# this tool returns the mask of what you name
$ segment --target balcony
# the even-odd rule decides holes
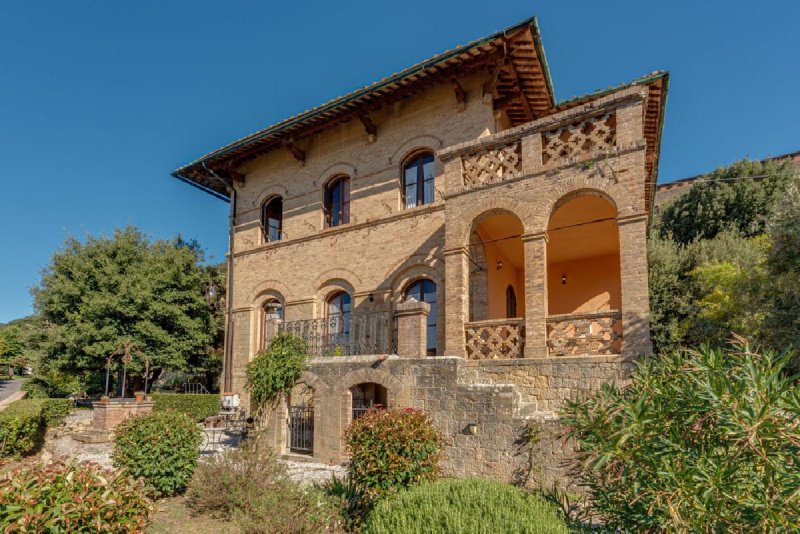
[[[310,355],[318,356],[384,355],[396,352],[394,343],[391,316],[389,312],[375,312],[325,318],[281,322],[277,330],[301,337],[307,342]]]
[[[621,312],[617,310],[575,314],[550,315],[547,319],[547,347],[549,356],[600,355],[620,354],[622,339],[622,319]]]

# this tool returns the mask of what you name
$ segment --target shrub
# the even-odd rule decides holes
[[[201,421],[205,418],[219,414],[220,408],[220,397],[216,394],[187,394],[165,393],[153,393],[152,397],[154,404],[154,411],[173,410],[179,412],[184,413],[196,421]]]
[[[11,403],[4,411],[0,412],[0,457],[9,456],[16,456],[32,452],[41,444],[45,428],[45,423],[42,417],[42,399],[23,399]]]
[[[335,476],[320,485],[319,488],[324,494],[339,501],[339,512],[347,532],[359,532],[371,508],[371,504],[359,489],[354,485],[350,479],[341,479]]]
[[[172,411],[162,411],[128,419],[117,427],[113,453],[114,466],[124,467],[130,476],[143,479],[151,494],[157,497],[173,495],[185,489],[197,465],[200,444],[202,440],[201,430],[193,420],[185,414]]]
[[[360,418],[352,422],[345,435],[350,460],[348,472],[353,484],[369,498],[376,497],[393,490],[413,485],[425,480],[432,480],[438,476],[441,447],[441,437],[425,413],[408,408],[404,410],[371,410]]]
[[[93,464],[75,465],[52,464],[47,466],[37,465],[14,471],[0,478],[0,532],[47,532],[51,533],[92,532],[143,533],[153,510],[152,504],[142,493],[141,483],[132,480],[121,473],[110,471]]]
[[[800,470],[797,463],[800,451],[800,391],[794,378],[785,375],[789,355],[759,354],[742,345],[726,351],[710,349],[676,352],[638,363],[629,386],[623,389],[608,385],[590,399],[567,405],[565,421],[578,445],[578,476],[591,492],[592,508],[610,527],[625,531],[660,531],[751,532],[796,531],[800,528]]]
[[[431,532],[444,533],[484,532],[493,534],[514,533],[568,533],[568,528],[552,507],[541,498],[514,486],[497,482],[475,479],[461,480],[446,480],[424,484],[392,495],[378,501],[365,523],[364,532],[368,534],[382,534],[406,532]]]
[[[43,399],[41,406],[41,414],[47,427],[57,426],[62,423],[72,410],[72,402],[70,399],[58,398],[52,399]]]
[[[29,398],[63,398],[73,394],[81,393],[84,388],[79,378],[71,375],[53,372],[46,374],[33,377],[29,379],[22,385],[21,389],[27,393]]]
[[[275,453],[268,445],[263,435],[257,435],[238,449],[231,449],[213,457],[199,465],[187,491],[188,503],[191,510],[197,513],[205,513],[214,517],[231,520],[242,533],[303,533],[339,531],[338,501],[325,496],[321,491],[310,488],[302,489],[288,479],[284,466],[277,462]]]

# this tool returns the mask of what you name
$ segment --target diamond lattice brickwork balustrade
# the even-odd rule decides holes
[[[524,357],[524,349],[525,335],[523,319],[504,319],[465,323],[466,353],[468,359],[508,359]]]
[[[481,185],[502,182],[521,170],[520,144],[518,142],[508,145],[489,149],[483,152],[462,156],[463,170],[463,183],[466,188],[472,188]]]
[[[620,354],[622,335],[621,312],[612,309],[612,311],[581,314],[553,315],[547,318],[547,337],[548,354],[552,356],[599,355]]]
[[[613,111],[591,118],[578,123],[568,125],[542,133],[542,162],[545,168],[551,168],[562,163],[568,163],[580,158],[610,152],[616,148],[616,115]]]

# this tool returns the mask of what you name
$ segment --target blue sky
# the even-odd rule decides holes
[[[537,14],[558,100],[623,82],[658,69],[670,70],[671,78],[660,170],[660,182],[696,174],[747,156],[754,158],[800,150],[800,30],[800,3],[793,1],[604,1],[539,2],[505,1],[304,2],[52,0],[0,1],[0,284],[0,323],[28,314],[32,309],[29,290],[66,235],[110,233],[114,228],[133,223],[152,236],[197,238],[214,261],[222,261],[226,244],[227,205],[168,176],[179,165],[236,138],[436,54]]]

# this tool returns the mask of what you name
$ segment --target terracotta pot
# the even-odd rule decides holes
[[[134,393],[135,401],[140,403],[144,401],[146,396],[144,391],[137,391],[135,392]]]
[[[108,404],[110,400],[110,399],[107,395],[103,395],[102,397],[101,395],[100,402],[102,404]]]

